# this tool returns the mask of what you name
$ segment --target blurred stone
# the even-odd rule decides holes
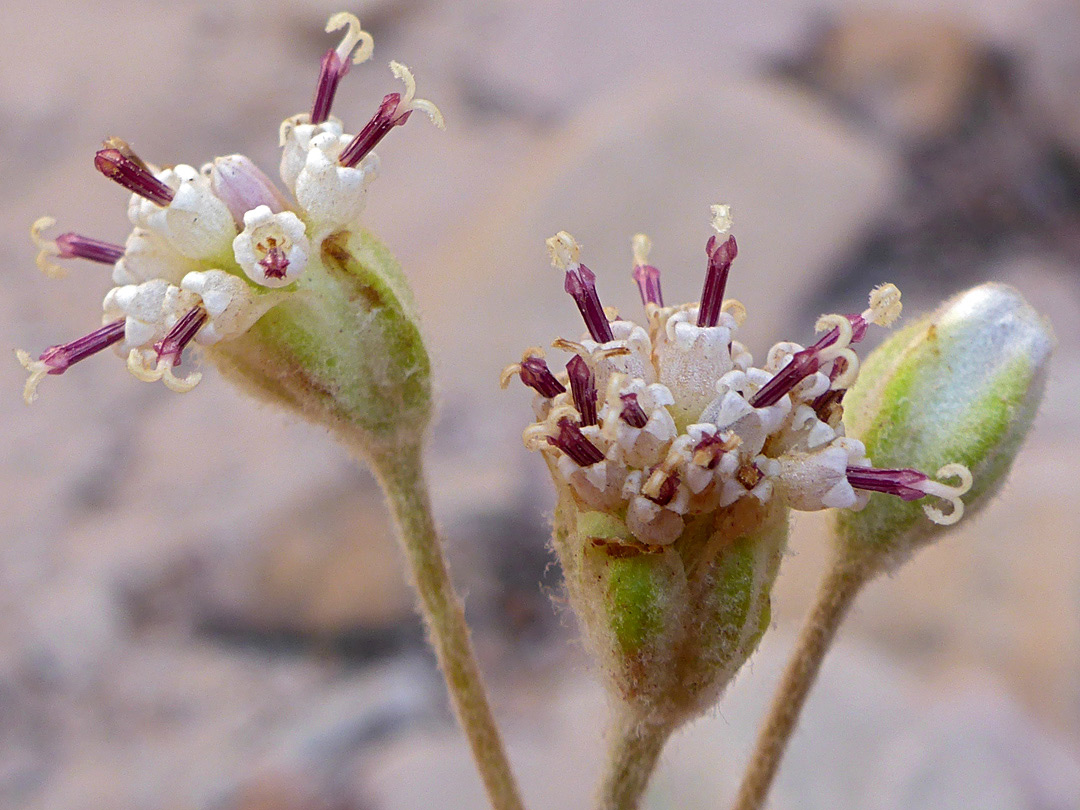
[[[992,688],[975,686],[949,700],[940,700],[909,729],[892,740],[875,764],[871,779],[876,782],[875,794],[865,806],[870,810],[965,810],[976,806],[982,810],[1069,810],[1080,806],[1080,759],[1044,735],[1008,698]]]
[[[786,69],[903,144],[913,144],[942,137],[957,129],[970,116],[976,89],[987,69],[988,49],[967,32],[940,17],[877,8],[847,11],[822,30],[801,60],[789,64]]]
[[[151,571],[128,577],[124,585],[127,605],[136,624],[142,627],[185,620],[193,627],[242,642],[330,644],[364,656],[363,647],[381,648],[401,633],[416,638],[413,594],[407,582],[381,492],[368,475],[352,472],[334,486],[321,487],[300,500],[291,500],[228,542],[214,539],[180,552]]]
[[[1080,101],[1075,90],[1080,82],[1080,55],[1075,46],[1080,34],[1080,8],[1070,0],[1050,0],[1035,7],[1030,18],[1031,34],[1021,46],[1020,74],[1023,88],[1023,97],[1028,106],[1047,122],[1048,130],[1072,151],[1073,157],[1080,157]]]

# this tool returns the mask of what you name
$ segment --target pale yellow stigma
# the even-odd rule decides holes
[[[964,513],[964,504],[960,497],[969,491],[973,483],[973,476],[966,466],[958,463],[952,463],[944,466],[937,471],[937,478],[954,477],[958,479],[959,483],[955,485],[949,485],[936,481],[928,480],[914,487],[930,495],[948,501],[952,506],[950,513],[945,515],[939,508],[927,505],[923,506],[924,511],[930,520],[940,525],[951,525],[960,520]]]
[[[581,247],[571,234],[565,231],[560,231],[554,236],[547,239],[546,244],[552,265],[559,270],[565,271],[578,265]]]
[[[652,245],[651,241],[647,235],[640,233],[632,236],[632,248],[635,266],[644,266],[648,264],[648,258],[651,251]]]
[[[881,326],[889,326],[898,319],[902,311],[901,294],[898,288],[889,282],[874,288],[869,297],[869,310],[863,313],[863,319]]]
[[[49,372],[49,366],[40,360],[36,360],[25,351],[20,349],[15,351],[17,358],[22,365],[30,374],[24,386],[23,399],[28,406],[37,399],[37,389],[40,383]]]
[[[733,225],[732,209],[730,205],[726,204],[715,204],[710,206],[711,216],[711,225],[719,235],[724,235],[729,233]]]
[[[339,12],[329,17],[325,30],[328,34],[347,26],[347,30],[341,42],[335,51],[342,63],[347,61],[351,52],[356,48],[352,56],[353,64],[360,64],[372,56],[374,44],[372,35],[361,28],[358,18],[353,14],[346,12]]]
[[[36,265],[47,277],[56,279],[66,277],[67,270],[50,259],[60,256],[60,252],[55,241],[47,239],[43,236],[43,232],[56,224],[54,217],[44,216],[38,219],[32,224],[30,229],[31,237],[39,252],[36,258]]]
[[[434,125],[440,129],[445,129],[445,121],[441,112],[433,102],[423,99],[414,98],[416,90],[416,81],[410,70],[404,65],[393,60],[389,66],[395,77],[403,81],[407,90],[399,103],[397,110],[399,114],[407,111],[418,110],[426,114]]]
[[[747,316],[747,311],[745,305],[740,301],[736,299],[725,299],[722,304],[721,311],[731,316],[734,320],[737,326],[740,327],[744,324]]]
[[[834,344],[820,353],[822,361],[832,358],[826,354],[829,349],[842,349],[849,346],[853,338],[853,327],[850,321],[846,316],[835,314],[821,315],[815,325],[815,331],[820,332],[828,331],[835,328],[839,331],[838,337]]]
[[[130,373],[138,379],[144,382],[155,382],[160,380],[169,389],[178,393],[186,393],[194,389],[202,379],[202,372],[194,372],[184,378],[176,377],[172,370],[174,366],[170,359],[164,358],[151,359],[152,352],[133,349],[128,353],[127,366]]]

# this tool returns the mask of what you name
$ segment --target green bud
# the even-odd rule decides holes
[[[849,435],[863,442],[876,467],[905,467],[933,471],[953,463],[966,466],[974,482],[964,498],[967,511],[980,509],[1000,487],[1033,420],[1044,389],[1053,337],[1049,325],[1013,288],[1000,284],[984,284],[952,297],[930,315],[900,331],[871,354],[862,365],[858,379],[844,399],[844,421]],[[894,568],[918,547],[936,539],[946,527],[927,519],[919,504],[876,492],[863,511],[838,513],[838,530],[845,553],[882,569]]]
[[[327,426],[369,450],[391,447],[407,435],[415,436],[425,429],[431,412],[430,364],[419,328],[412,295],[400,267],[384,245],[366,231],[343,232],[323,241],[320,257],[313,257],[294,294],[265,314],[246,334],[213,348],[212,357],[223,373],[263,399],[288,407],[308,419]]]
[[[749,499],[688,521],[679,539],[667,546],[642,546],[619,516],[582,507],[568,487],[561,487],[555,525],[555,546],[564,569],[570,600],[611,691],[642,721],[673,727],[706,711],[755,649],[769,622],[769,595],[787,537],[787,509],[776,505],[765,506]]]

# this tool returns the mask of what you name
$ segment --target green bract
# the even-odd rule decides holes
[[[745,500],[726,509],[692,519],[678,540],[666,547],[634,546],[631,533],[616,515],[581,508],[567,487],[561,487],[555,523],[555,547],[566,575],[568,593],[596,659],[601,664],[609,686],[641,722],[674,727],[708,709],[756,647],[769,622],[771,589],[787,537],[787,508]]]
[[[974,482],[965,499],[968,511],[980,508],[1001,485],[1030,426],[1043,392],[1053,339],[1050,327],[1013,288],[1000,284],[984,284],[949,299],[934,312],[896,334],[864,360],[857,382],[844,398],[844,419],[849,435],[864,442],[868,457],[879,467],[910,467],[932,471],[950,463],[961,463],[970,469]],[[936,538],[944,528],[926,519],[919,504],[876,493],[861,512],[842,511],[836,520],[845,553],[874,560],[873,564],[887,568],[902,562],[913,549]]]
[[[414,438],[425,429],[431,414],[430,363],[421,336],[413,300],[400,266],[381,242],[368,232],[357,230],[338,234],[323,241],[321,256],[313,257],[305,275],[297,281],[297,292],[267,313],[243,336],[213,349],[213,359],[222,372],[266,400],[281,404],[374,450],[392,447],[408,434]]]

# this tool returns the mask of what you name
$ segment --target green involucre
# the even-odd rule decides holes
[[[640,650],[663,632],[666,615],[665,606],[670,597],[663,589],[671,585],[669,572],[657,568],[658,559],[652,555],[644,554],[630,557],[612,559],[609,563],[608,578],[609,612],[612,627],[617,641],[624,653],[631,654]]]

